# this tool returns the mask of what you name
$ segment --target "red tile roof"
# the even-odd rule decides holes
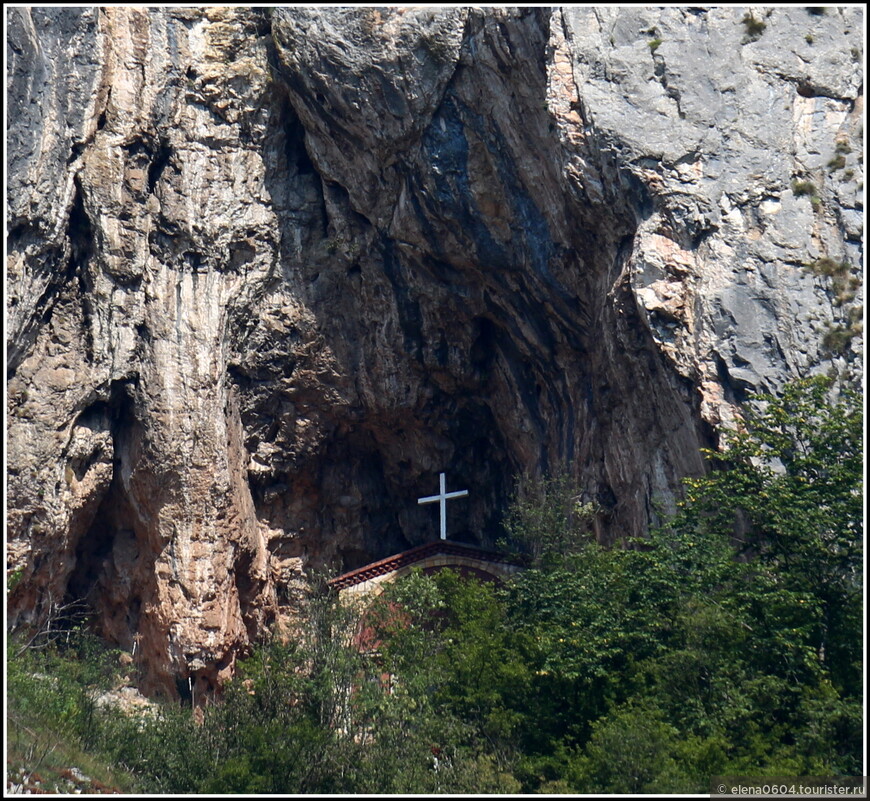
[[[429,557],[440,554],[466,557],[488,562],[493,562],[511,565],[515,563],[506,555],[469,545],[444,541],[437,541],[422,545],[369,564],[343,574],[329,581],[330,586],[340,590],[413,564]]]

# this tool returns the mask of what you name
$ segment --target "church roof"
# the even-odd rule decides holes
[[[461,557],[476,561],[497,563],[515,568],[513,560],[503,554],[466,544],[440,540],[412,548],[345,573],[329,581],[330,586],[338,590],[342,590],[409,566],[438,555]]]

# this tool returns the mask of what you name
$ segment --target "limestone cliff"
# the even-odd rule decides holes
[[[129,650],[138,636],[149,691],[173,690],[195,676],[202,690],[230,674],[236,654],[287,609],[307,569],[328,564],[347,569],[429,540],[437,530],[433,511],[414,499],[436,491],[438,471],[471,493],[452,528],[458,539],[490,545],[515,474],[571,464],[589,500],[599,503],[605,540],[644,532],[658,505],[673,506],[682,478],[705,469],[698,449],[715,443],[715,425],[731,421],[747,390],[775,390],[796,374],[860,369],[863,59],[862,8],[505,8],[159,9],[113,7],[8,9],[7,420],[8,568],[24,571],[9,604],[11,624],[37,619],[58,599],[89,597],[106,638]]]

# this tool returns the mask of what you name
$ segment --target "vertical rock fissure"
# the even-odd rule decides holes
[[[135,382],[117,381],[111,385],[108,401],[95,403],[79,415],[77,425],[82,428],[107,433],[112,450],[107,456],[112,466],[111,479],[102,497],[92,496],[88,503],[98,505],[90,521],[84,521],[76,542],[69,543],[74,555],[73,566],[67,581],[66,598],[67,602],[84,602],[100,623],[103,633],[117,644],[130,646],[129,639],[138,628],[138,613],[145,588],[134,586],[132,576],[145,577],[151,572],[151,565],[143,566],[139,560],[147,558],[148,550],[140,540],[141,522],[136,518],[123,478],[130,475],[134,430],[138,426],[133,397]],[[83,480],[90,466],[90,461],[100,454],[95,450],[89,457],[70,460],[69,469],[79,481]]]

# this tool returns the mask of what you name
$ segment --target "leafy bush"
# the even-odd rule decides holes
[[[834,291],[834,301],[836,305],[842,305],[853,300],[860,285],[860,279],[852,274],[852,265],[846,261],[839,262],[828,257],[822,257],[807,265],[808,269],[816,275],[831,277],[831,286]]]
[[[851,328],[840,325],[832,325],[825,333],[822,340],[822,347],[828,353],[834,355],[841,355],[847,352],[850,344],[855,335]]]
[[[762,20],[757,20],[751,12],[747,12],[744,16],[742,20],[747,34],[747,38],[751,41],[757,40],[763,33],[766,28],[766,23]]]
[[[553,476],[538,477],[526,476],[519,481],[504,523],[506,538],[499,543],[508,550],[527,556],[533,564],[537,565],[544,561],[550,564],[558,562],[568,555],[582,549],[584,543],[594,538],[594,524],[599,511],[593,502],[583,502],[581,493],[575,487],[569,473],[564,472]]]
[[[812,182],[806,181],[796,180],[792,182],[792,192],[796,197],[809,196],[810,202],[814,211],[818,213],[821,209],[821,199],[817,192],[816,186]]]
[[[828,257],[823,257],[816,260],[809,265],[809,269],[816,275],[834,276],[849,271],[850,267],[849,262],[838,262]]]
[[[98,707],[97,698],[114,684],[117,662],[117,652],[109,650],[94,636],[78,624],[63,631],[55,621],[26,636],[19,632],[7,638],[7,722],[10,735],[10,764],[17,762],[26,773],[38,769],[47,782],[49,777],[63,785],[62,772],[74,764],[86,768],[88,775],[103,782],[126,789],[131,786],[130,778],[121,771],[113,771],[99,760],[92,760],[87,753],[98,752],[104,740],[106,713]]]

